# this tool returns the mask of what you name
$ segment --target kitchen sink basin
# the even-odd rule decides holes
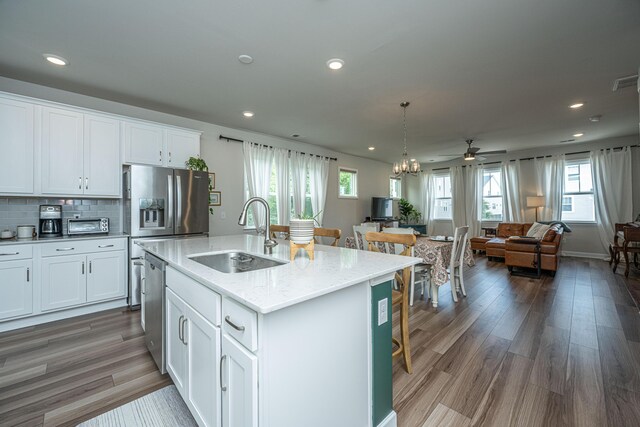
[[[226,252],[206,255],[201,255],[190,257],[190,259],[205,266],[224,273],[240,273],[274,267],[288,263],[287,262],[271,258],[267,258],[242,252]]]

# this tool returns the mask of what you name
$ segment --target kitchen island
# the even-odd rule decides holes
[[[167,262],[165,341],[167,370],[198,423],[210,426],[396,426],[396,420],[392,405],[391,356],[391,285],[395,271],[417,263],[420,259],[319,245],[315,245],[315,261],[310,261],[301,251],[294,261],[289,261],[289,242],[280,240],[272,255],[263,255],[263,237],[240,235],[206,238],[165,240],[140,243],[144,250]],[[237,251],[285,262],[275,267],[240,273],[223,273],[192,260],[204,254]]]

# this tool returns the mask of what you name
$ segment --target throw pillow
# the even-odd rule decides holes
[[[557,234],[559,230],[559,226],[555,225],[549,228],[544,235],[542,239],[543,242],[550,242],[554,241]]]
[[[531,227],[527,233],[527,237],[533,237],[538,239],[542,239],[545,234],[550,227],[550,225],[538,223],[536,221]]]

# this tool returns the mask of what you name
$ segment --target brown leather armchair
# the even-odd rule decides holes
[[[559,225],[553,225],[547,232],[542,239],[513,237],[505,240],[505,262],[510,272],[515,267],[538,268],[538,249],[540,252],[539,256],[541,269],[548,271],[553,277],[559,266],[560,249],[563,233],[563,227]]]

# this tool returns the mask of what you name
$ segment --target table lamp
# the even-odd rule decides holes
[[[545,205],[545,200],[544,196],[527,196],[527,207],[531,207],[535,208],[535,221],[538,222],[538,208],[540,207],[544,207]]]

